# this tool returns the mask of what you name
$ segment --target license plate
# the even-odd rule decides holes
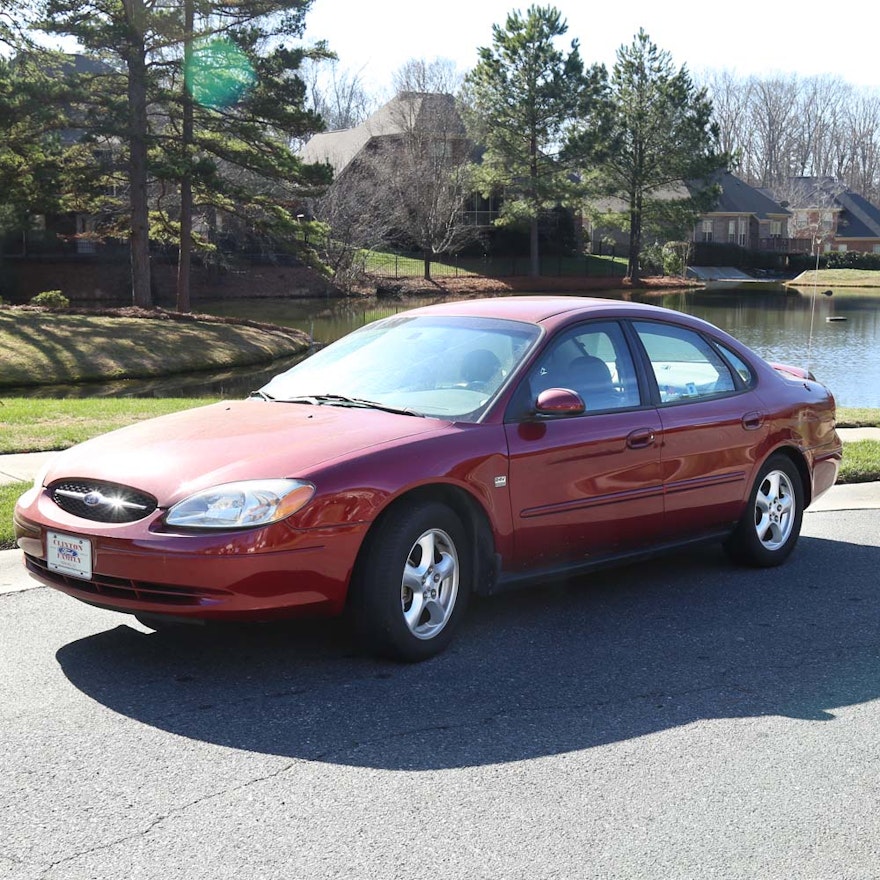
[[[47,567],[62,574],[82,579],[92,579],[92,547],[89,539],[55,532],[47,530],[46,537]]]

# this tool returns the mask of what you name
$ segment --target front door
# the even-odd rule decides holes
[[[655,407],[643,405],[643,392],[622,329],[616,322],[589,322],[569,331],[551,345],[524,381],[530,408],[506,424],[509,459],[509,487],[515,535],[515,568],[519,571],[559,567],[589,561],[651,543],[662,530],[663,497],[660,465],[661,423]],[[586,405],[582,414],[557,416],[536,414],[534,404],[542,389],[565,388],[579,393]]]

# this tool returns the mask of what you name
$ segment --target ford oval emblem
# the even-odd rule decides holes
[[[84,496],[83,501],[84,505],[88,507],[93,508],[101,504],[104,499],[100,492],[92,491]]]

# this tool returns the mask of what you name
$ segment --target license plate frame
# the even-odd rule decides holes
[[[47,566],[50,570],[82,580],[91,580],[93,572],[93,559],[92,544],[90,539],[84,537],[46,530],[46,556]]]

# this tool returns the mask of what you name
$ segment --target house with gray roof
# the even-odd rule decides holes
[[[864,253],[880,253],[880,209],[862,196],[849,190],[833,177],[796,177],[791,180],[786,193],[792,218],[791,223],[792,234],[819,241],[820,251],[856,251]]]
[[[702,214],[695,224],[692,239],[695,243],[734,244],[749,250],[788,252],[805,250],[804,242],[793,243],[789,223],[791,212],[765,192],[749,185],[728,171],[722,171],[713,176],[713,182],[718,186],[719,196],[713,209]]]
[[[334,181],[338,181],[352,168],[364,153],[398,141],[412,131],[435,132],[438,138],[466,143],[466,131],[451,95],[434,93],[401,92],[355,128],[320,133],[311,137],[299,153],[299,157],[306,163],[327,163],[333,168]]]
[[[328,163],[333,171],[334,187],[347,185],[359,175],[370,175],[370,162],[379,155],[393,159],[396,150],[402,150],[407,139],[416,133],[421,149],[432,151],[450,151],[445,154],[456,159],[469,157],[478,160],[478,151],[470,140],[452,95],[439,93],[401,92],[359,125],[352,128],[321,133],[312,136],[299,152],[299,158],[308,163]],[[484,227],[490,226],[498,215],[498,199],[486,199],[475,192],[462,207],[468,224]]]

